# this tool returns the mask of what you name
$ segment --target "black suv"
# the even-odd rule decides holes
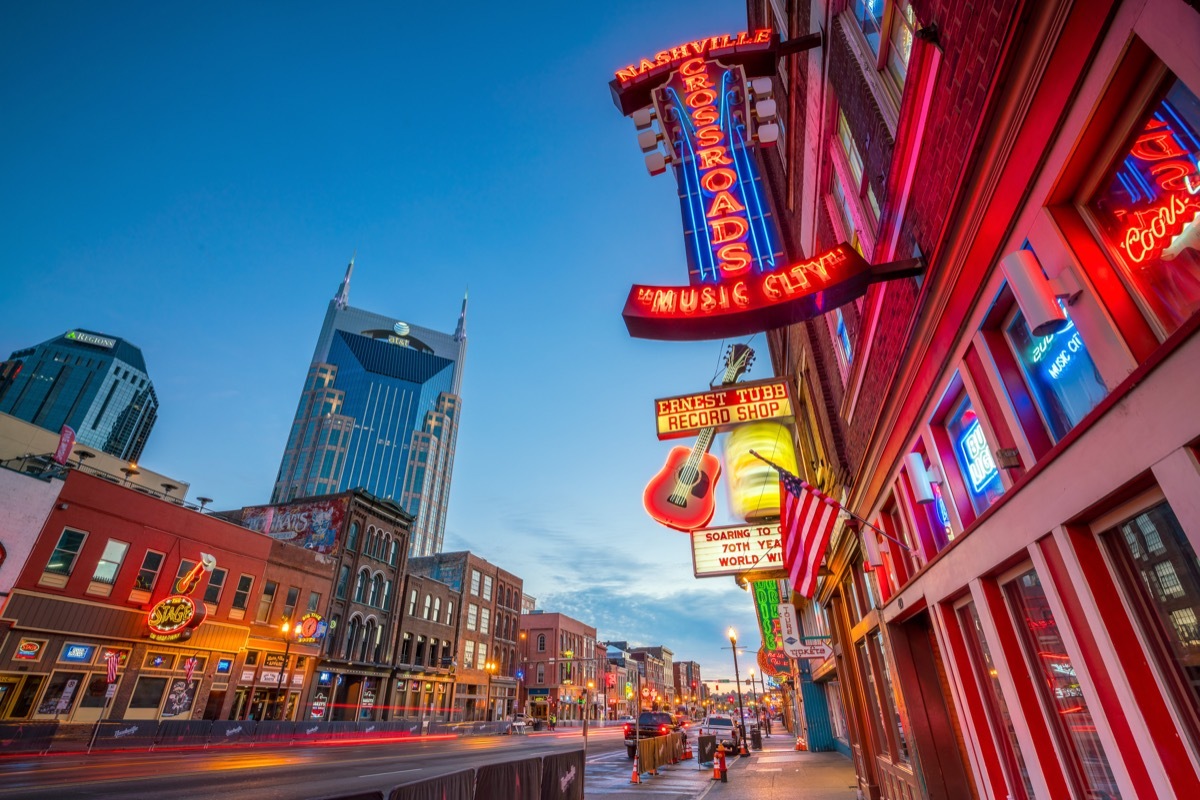
[[[638,717],[636,727],[631,723],[626,723],[623,728],[625,744],[629,758],[633,758],[636,752],[637,740],[661,736],[679,730],[679,726],[673,716],[666,712],[654,712],[642,711]]]

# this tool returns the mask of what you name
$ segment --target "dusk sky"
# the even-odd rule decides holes
[[[0,357],[79,327],[125,338],[142,349],[162,407],[141,463],[185,482],[219,508],[265,503],[269,496],[323,316],[353,252],[358,252],[350,305],[452,332],[465,289],[470,297],[463,408],[445,550],[470,549],[521,577],[541,609],[566,613],[597,627],[600,638],[668,646],[679,660],[698,660],[707,679],[733,677],[725,629],[734,624],[750,648],[740,663],[744,674],[759,644],[750,597],[729,578],[695,580],[686,536],[654,524],[641,508],[641,491],[671,448],[654,437],[652,399],[704,389],[720,370],[724,343],[658,343],[629,339],[619,314],[631,283],[685,283],[681,222],[672,178],[647,175],[631,123],[614,108],[607,84],[614,70],[681,41],[745,29],[745,4],[731,0],[607,0],[597,3],[216,3],[9,3],[0,8],[0,272]],[[760,356],[748,380],[771,375],[764,336],[749,340]],[[714,525],[735,522],[721,507]]]

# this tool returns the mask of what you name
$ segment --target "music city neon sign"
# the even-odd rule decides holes
[[[687,42],[618,72],[611,85],[618,108],[624,110],[645,100],[653,104],[679,186],[690,286],[633,286],[622,313],[629,331],[634,337],[670,340],[701,340],[747,334],[812,318],[863,295],[871,282],[919,274],[922,266],[916,259],[873,267],[845,243],[807,260],[787,263],[770,200],[763,186],[751,127],[750,94],[747,84],[747,65],[760,63],[765,47],[774,46],[770,30]],[[647,79],[661,73],[666,76],[650,90]]]

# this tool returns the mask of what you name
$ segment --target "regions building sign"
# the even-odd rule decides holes
[[[783,558],[780,535],[780,527],[778,523],[765,525],[748,525],[696,530],[691,532],[694,575],[698,578],[731,575],[758,570],[783,569]]]
[[[88,333],[81,331],[72,330],[65,333],[65,338],[71,340],[86,344],[110,349],[114,348],[116,344],[116,340],[111,338]]]
[[[712,391],[655,400],[656,427],[659,441],[697,435],[704,428],[714,428],[720,433],[743,423],[768,419],[791,418],[794,414],[787,380],[771,379],[720,388]]]
[[[622,312],[629,332],[634,337],[667,340],[702,340],[750,334],[815,317],[861,296],[872,282],[920,273],[920,262],[914,260],[873,267],[846,243],[806,260],[790,260],[785,253],[771,199],[760,174],[759,148],[773,144],[779,135],[771,77],[776,72],[778,39],[769,29],[690,41],[618,70],[609,85],[619,111],[633,117],[649,171],[657,175],[670,166],[678,186],[689,277],[688,286],[634,285]],[[787,44],[789,53],[820,45],[820,34]]]

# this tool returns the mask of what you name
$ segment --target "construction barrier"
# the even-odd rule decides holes
[[[679,762],[683,759],[685,733],[675,732],[666,735],[643,739],[639,740],[637,746],[637,759],[642,773],[655,774],[659,767]]]
[[[392,790],[388,800],[473,800],[475,788],[475,770],[469,769],[463,771],[400,786]]]
[[[478,768],[474,800],[540,800],[542,781],[542,758],[529,758],[517,761],[486,765]]]
[[[585,761],[583,749],[559,754],[542,757],[542,771],[541,794],[542,800],[583,800]]]
[[[49,747],[59,726],[57,722],[38,723],[0,724],[0,750],[6,754],[33,753],[45,752]]]

